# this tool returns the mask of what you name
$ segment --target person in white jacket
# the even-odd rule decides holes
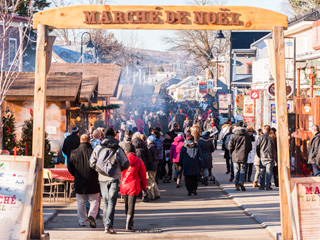
[[[252,145],[252,149],[249,153],[248,158],[248,162],[247,160],[246,167],[245,182],[252,182],[251,178],[253,165],[255,156],[256,154],[256,148],[257,142],[255,130],[251,127],[250,126],[246,129],[248,129],[248,133],[250,136],[251,141]]]

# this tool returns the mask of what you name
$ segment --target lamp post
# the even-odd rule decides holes
[[[229,70],[230,74],[229,75],[229,98],[231,99],[228,99],[228,118],[231,119],[231,104],[232,100],[231,96],[232,92],[231,88],[232,82],[232,74],[231,76],[232,72],[232,44],[231,33],[230,36],[230,43],[229,60],[230,67]]]
[[[80,62],[84,63],[83,48],[83,37],[86,33],[87,34],[89,35],[89,39],[88,43],[86,47],[89,48],[94,48],[94,46],[91,40],[91,34],[88,32],[84,32],[83,34],[82,32],[81,39],[81,57],[82,61]]]

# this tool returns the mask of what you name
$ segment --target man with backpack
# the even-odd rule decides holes
[[[126,155],[122,149],[118,144],[117,140],[114,138],[115,134],[113,129],[108,127],[105,131],[105,137],[100,145],[96,146],[94,150],[90,159],[90,167],[95,169],[99,174],[99,179],[102,196],[104,203],[103,216],[103,220],[105,228],[105,232],[111,234],[115,234],[116,232],[113,226],[115,210],[115,206],[116,206],[121,176],[121,171],[123,171],[129,167],[129,162]]]

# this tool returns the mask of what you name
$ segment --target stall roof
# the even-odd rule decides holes
[[[74,72],[79,72],[83,73],[83,77],[99,76],[98,87],[98,96],[105,97],[112,97],[116,96],[117,90],[119,83],[122,67],[122,66],[115,64],[108,64],[86,63],[52,63],[51,66],[50,71],[55,72],[67,72],[71,70]]]
[[[80,100],[81,102],[88,101],[94,96],[94,92],[95,92],[98,85],[98,80],[100,79],[96,76],[91,76],[93,77],[83,77],[81,87],[80,96]]]
[[[47,101],[75,101],[78,96],[80,90],[82,79],[82,73],[69,72],[65,73],[57,72],[53,72],[48,74],[47,85]],[[29,100],[33,100],[34,92],[35,72],[20,72],[9,89],[6,94],[5,100],[10,101]]]

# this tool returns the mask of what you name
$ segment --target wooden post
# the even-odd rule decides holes
[[[274,65],[275,88],[276,112],[277,129],[279,134],[277,134],[278,162],[280,197],[281,220],[282,232],[282,239],[286,240],[293,238],[291,222],[289,210],[288,200],[286,195],[285,178],[284,168],[286,167],[290,170],[290,165],[288,131],[287,103],[286,90],[285,65],[284,37],[283,27],[273,27],[273,47],[274,51],[270,58]],[[290,175],[289,180],[290,182]]]
[[[31,239],[41,239],[42,235],[44,232],[42,200],[43,194],[43,170],[44,158],[45,136],[45,119],[46,97],[47,75],[47,61],[48,31],[48,27],[45,25],[38,25],[37,36],[36,61],[35,78],[34,104],[33,117],[33,147],[32,151],[34,156],[42,160],[38,162],[38,167],[36,183],[36,187],[33,205],[31,231]]]
[[[314,84],[313,79],[314,78],[310,79],[310,98],[313,98],[313,94]],[[310,67],[311,73],[313,73],[314,67]]]

